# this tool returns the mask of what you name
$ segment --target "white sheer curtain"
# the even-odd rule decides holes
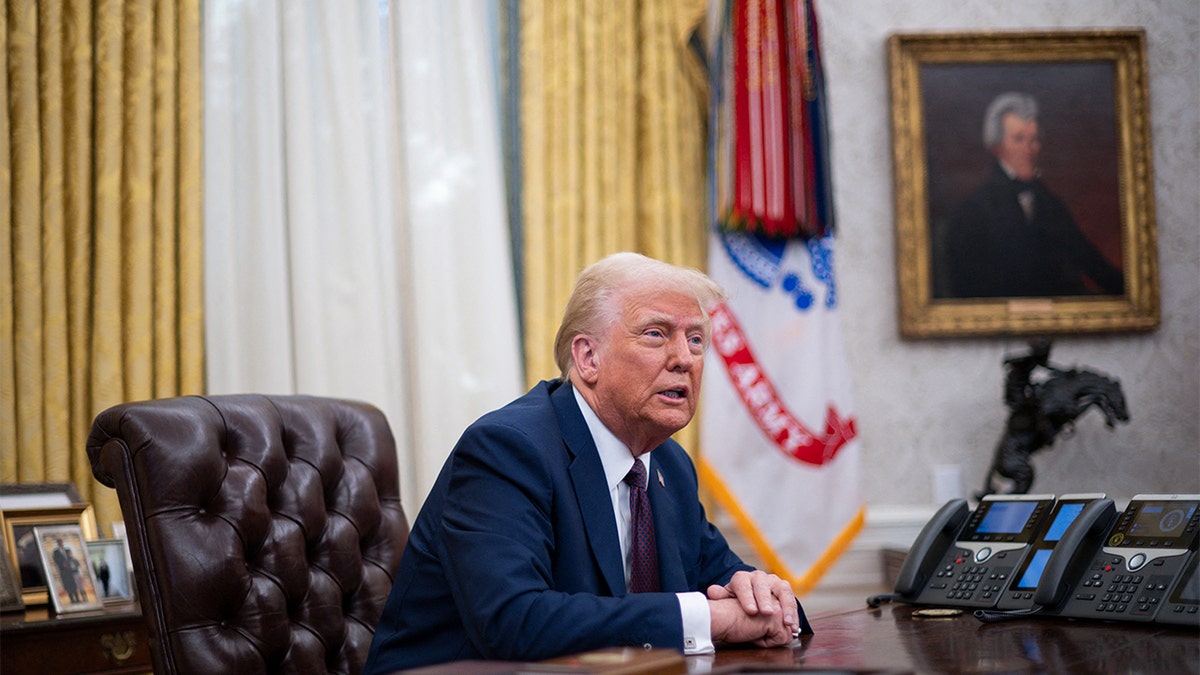
[[[504,202],[487,3],[465,0],[354,0],[206,0],[205,5],[205,192],[207,371],[209,392],[303,393],[361,399],[383,409],[397,438],[405,509],[413,517],[457,436],[476,416],[517,396],[521,385],[517,323]]]

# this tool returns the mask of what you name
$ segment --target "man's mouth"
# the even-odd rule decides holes
[[[686,391],[683,389],[668,389],[659,393],[669,398],[674,399],[681,400],[686,398]]]

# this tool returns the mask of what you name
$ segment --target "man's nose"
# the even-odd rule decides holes
[[[689,370],[694,366],[696,355],[692,351],[687,336],[683,335],[674,338],[670,341],[668,349],[669,353],[669,369],[677,369],[685,371]]]

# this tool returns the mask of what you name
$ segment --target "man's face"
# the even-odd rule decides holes
[[[1040,143],[1037,120],[1024,120],[1009,112],[1002,119],[1004,133],[1003,138],[993,149],[998,159],[1020,180],[1033,180],[1036,176]]]
[[[599,415],[606,426],[637,454],[651,449],[685,426],[693,417],[699,395],[705,352],[709,338],[709,324],[695,297],[685,293],[651,288],[627,293],[617,300],[620,304],[619,316],[607,333],[598,338],[595,389]]]

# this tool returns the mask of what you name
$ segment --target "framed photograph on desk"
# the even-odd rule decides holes
[[[81,527],[77,524],[38,526],[34,528],[34,536],[38,546],[49,597],[57,614],[100,609],[105,605],[97,590],[98,583],[89,561],[88,550]]]
[[[7,510],[0,513],[4,539],[14,571],[20,583],[23,602],[28,606],[48,604],[47,580],[34,530],[38,526],[73,525],[79,526],[85,539],[97,539],[98,534],[93,507],[89,504],[75,504],[68,506],[19,510]]]
[[[125,540],[114,538],[86,542],[89,561],[97,581],[97,592],[105,605],[126,603],[134,600],[134,590]]]
[[[901,335],[913,338],[1151,330],[1159,326],[1160,314],[1145,36],[1142,30],[1081,30],[1069,31],[896,34],[888,42],[892,126],[897,266]]]

